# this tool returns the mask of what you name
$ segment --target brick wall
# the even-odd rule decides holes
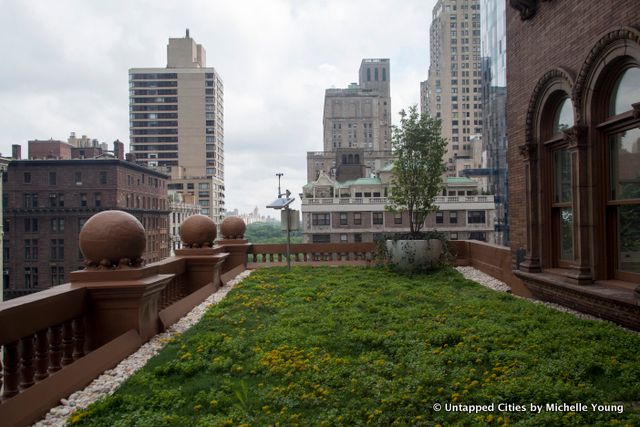
[[[507,112],[507,121],[509,141],[508,157],[509,167],[509,191],[511,246],[513,250],[526,246],[526,200],[524,166],[523,160],[517,148],[525,142],[525,126],[527,111],[534,87],[543,74],[551,69],[561,67],[576,79],[584,62],[592,48],[605,33],[621,26],[629,26],[640,30],[640,3],[636,0],[601,1],[597,0],[555,0],[544,2],[538,2],[538,13],[530,20],[522,21],[518,12],[511,7],[507,6],[507,81],[508,89]]]

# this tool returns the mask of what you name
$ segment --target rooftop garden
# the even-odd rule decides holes
[[[407,277],[382,268],[328,267],[296,267],[290,272],[282,268],[260,269],[236,286],[220,304],[211,308],[198,325],[170,342],[165,349],[129,380],[116,393],[71,416],[72,425],[109,426],[162,425],[251,426],[284,425],[385,425],[640,425],[640,336],[603,322],[588,321],[488,289],[465,279],[454,269]],[[475,405],[488,405],[482,413]],[[542,405],[540,412],[530,405]]]

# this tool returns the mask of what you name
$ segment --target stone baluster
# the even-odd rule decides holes
[[[77,360],[85,355],[84,347],[85,343],[85,335],[84,318],[80,317],[73,320],[73,336],[74,344],[73,359]]]
[[[49,344],[50,364],[48,369],[49,373],[53,373],[61,369],[62,349],[61,345],[62,341],[62,325],[55,325],[50,328],[50,340]]]
[[[67,321],[63,323],[62,342],[62,365],[65,366],[72,363],[74,359],[73,358],[74,345],[73,334],[73,325],[72,321]]]
[[[49,356],[48,330],[44,329],[36,332],[36,347],[35,380],[40,381],[48,377]]]
[[[29,388],[34,384],[34,369],[33,365],[34,351],[34,336],[30,335],[21,339],[21,349],[20,366],[21,380],[19,386],[22,390]]]
[[[17,341],[4,345],[4,387],[3,398],[6,399],[10,398],[18,394],[19,372],[19,365],[18,342]]]

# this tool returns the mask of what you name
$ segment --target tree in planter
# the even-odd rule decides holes
[[[409,215],[410,233],[413,238],[420,238],[426,217],[437,209],[434,200],[441,190],[442,186],[442,175],[445,169],[443,161],[447,143],[441,134],[441,121],[426,114],[422,115],[417,111],[417,105],[410,106],[407,113],[404,109],[400,113],[401,118],[400,126],[394,126],[392,134],[392,145],[396,159],[393,164],[390,203],[389,208],[393,211],[398,212],[407,211]]]

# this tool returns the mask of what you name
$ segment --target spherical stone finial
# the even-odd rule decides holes
[[[133,215],[119,210],[108,210],[96,214],[89,218],[80,231],[79,240],[80,248],[85,258],[85,263],[88,268],[115,268],[138,267],[142,265],[142,255],[146,246],[146,234],[143,226]]]
[[[235,216],[225,217],[220,226],[220,229],[224,239],[243,239],[246,228],[245,222],[239,217]]]
[[[188,248],[212,247],[217,234],[216,226],[213,220],[207,216],[198,214],[189,217],[180,224],[179,233],[183,244]]]

